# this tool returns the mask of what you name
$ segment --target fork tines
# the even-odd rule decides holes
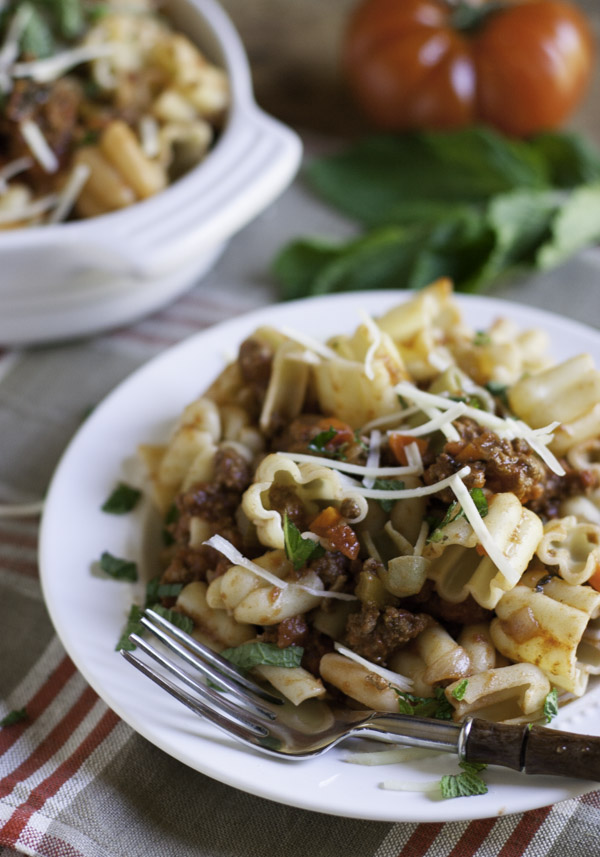
[[[123,657],[145,675],[192,710],[229,732],[238,727],[243,730],[242,738],[246,738],[249,728],[257,738],[268,734],[268,729],[260,722],[261,718],[273,721],[277,715],[259,701],[281,706],[282,700],[259,686],[242,674],[228,661],[151,609],[146,609],[141,621],[145,629],[149,631],[171,652],[175,654],[180,663],[137,634],[131,634],[129,638],[134,645],[177,679],[179,683],[174,683],[163,673],[129,650],[120,649]],[[206,681],[199,680],[184,669],[183,664],[198,672]],[[193,695],[182,688],[181,682],[193,691]]]

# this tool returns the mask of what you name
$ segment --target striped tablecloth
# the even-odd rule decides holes
[[[519,815],[457,823],[394,824],[337,818],[275,804],[230,788],[185,767],[137,735],[100,700],[77,672],[54,633],[42,600],[36,558],[38,523],[37,517],[0,517],[0,715],[26,707],[28,720],[0,730],[0,857],[21,853],[46,857],[265,857],[488,857],[591,856],[600,852],[600,793]],[[329,213],[312,209],[302,190],[297,185],[234,240],[210,276],[171,306],[131,327],[82,341],[1,354],[0,361],[0,503],[24,503],[42,497],[56,463],[86,411],[135,368],[171,344],[204,327],[272,301],[276,295],[266,273],[274,251],[289,235],[330,230]],[[596,317],[598,268],[576,264],[525,286],[506,289],[502,295],[585,320]]]

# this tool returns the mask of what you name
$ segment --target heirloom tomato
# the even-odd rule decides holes
[[[450,129],[476,123],[485,123],[513,136],[525,136],[560,126],[579,103],[589,82],[594,59],[594,40],[584,12],[565,0],[489,0],[476,6],[463,0],[361,0],[351,15],[343,42],[343,67],[351,91],[368,118],[379,128],[391,130],[419,129]]]

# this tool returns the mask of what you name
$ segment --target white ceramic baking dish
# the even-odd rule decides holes
[[[198,281],[213,266],[231,236],[269,205],[293,179],[301,159],[301,144],[297,134],[259,109],[254,100],[246,52],[230,19],[215,0],[169,0],[169,15],[176,27],[190,36],[212,60],[226,69],[231,84],[232,104],[224,132],[205,160],[184,177],[154,197],[117,212],[86,220],[0,232],[0,345],[23,345],[85,335],[129,323],[163,306]]]

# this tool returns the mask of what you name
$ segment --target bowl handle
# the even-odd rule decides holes
[[[223,138],[206,159],[206,171],[200,166],[195,177],[189,176],[162,192],[165,204],[157,209],[152,206],[152,214],[138,219],[133,230],[122,236],[115,254],[127,261],[133,274],[144,278],[162,275],[192,260],[195,254],[200,254],[226,241],[275,199],[292,180],[299,167],[302,153],[302,145],[296,133],[258,108],[253,102],[235,111]]]

